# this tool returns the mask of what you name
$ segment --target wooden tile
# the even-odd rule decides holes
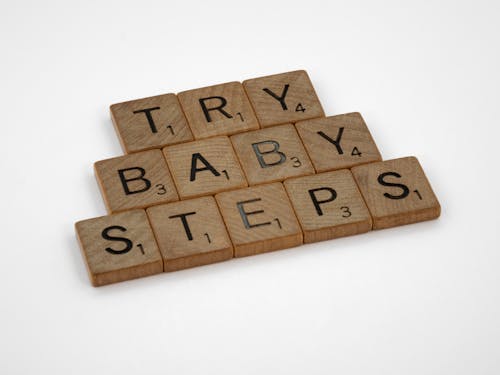
[[[282,184],[278,183],[273,183],[217,194],[216,199],[225,222],[234,247],[234,257],[240,257],[292,247],[302,244],[302,232]]]
[[[76,233],[92,284],[98,286],[160,273],[164,270],[161,256],[144,210],[133,210],[127,212],[80,221],[75,224]]]
[[[352,172],[369,209],[372,216],[374,229],[387,228],[437,218],[440,214],[440,205],[416,157],[403,158],[368,164],[352,168]]]
[[[296,127],[317,172],[321,172],[353,167],[353,166],[382,160],[381,156],[375,143],[360,113],[356,113],[358,112],[304,121],[296,123]]]
[[[261,127],[266,127],[274,125],[295,122],[302,120],[324,116],[323,110],[307,72],[303,70],[289,72],[252,79],[244,81],[243,85],[253,106]]]
[[[148,215],[163,258],[165,271],[173,271],[227,260],[233,258],[233,248],[214,198],[210,197],[204,197],[157,206],[147,209]]]
[[[181,199],[184,199],[207,195],[212,195],[216,193],[228,190],[235,189],[247,186],[246,180],[228,137],[223,136],[204,140],[196,141],[164,148],[163,151],[171,171]]]
[[[230,82],[212,86],[190,90],[178,93],[178,97],[192,131],[196,140],[221,135],[230,135],[250,130],[258,129],[259,125],[245,92],[240,82]]]
[[[244,171],[250,185],[259,184],[269,182],[282,181],[289,177],[306,175],[315,173],[312,165],[301,141],[292,123],[283,125],[239,134],[235,135],[230,138]]]
[[[371,230],[372,224],[371,216],[361,195],[350,171],[342,170],[289,179],[283,182],[304,233],[304,242],[309,243],[363,233]]]
[[[176,191],[166,163],[160,150],[151,150],[95,162],[94,167],[97,179],[109,213],[113,213],[136,208],[143,208],[154,205],[178,200],[178,196]]]
[[[114,104],[110,108],[112,120],[124,151],[128,153],[163,147],[169,145],[193,140],[193,137],[177,98],[176,94],[166,94]]]

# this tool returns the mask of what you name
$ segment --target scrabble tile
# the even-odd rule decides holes
[[[241,83],[237,82],[230,82],[212,86],[190,90],[178,93],[178,97],[192,131],[194,135],[195,139],[199,139],[222,135],[230,135],[250,130],[258,129],[259,125]]]
[[[108,212],[112,213],[137,208],[143,208],[154,205],[178,200],[178,196],[176,191],[166,163],[160,150],[151,150],[95,162],[94,167],[96,175]]]
[[[184,199],[207,195],[212,195],[216,193],[228,190],[235,189],[247,186],[246,180],[228,137],[223,136],[209,139],[196,141],[164,148],[163,151],[179,193],[181,199]]]
[[[379,229],[397,226],[437,218],[440,214],[440,205],[418,161],[414,156],[368,164],[352,168],[352,172],[372,216],[373,222],[373,229]]]
[[[289,72],[246,80],[243,84],[262,128],[274,125],[287,123],[324,116],[323,109],[308,75],[306,71],[302,70]]]
[[[128,153],[163,147],[169,145],[193,140],[193,137],[177,98],[176,94],[166,94],[114,104],[110,108],[112,120],[124,151]]]
[[[284,185],[303,231],[305,243],[309,243],[363,233],[371,230],[372,226],[371,216],[361,195],[350,171],[347,169],[285,180]]]
[[[370,162],[381,161],[382,159],[377,147],[360,113],[349,113],[346,114],[303,121],[296,123],[296,127],[317,172],[322,172],[352,167],[358,165]]]
[[[216,199],[233,244],[235,257],[240,257],[292,247],[302,244],[302,232],[282,184],[278,183],[273,183],[217,194]]]
[[[158,249],[155,239],[144,210],[133,210],[127,212],[80,221],[75,224],[76,233],[92,284],[98,286],[160,273],[164,270],[161,255]]]
[[[165,271],[173,271],[227,260],[233,258],[233,248],[214,198],[209,196],[167,204],[148,208],[147,212],[163,258]]]
[[[314,173],[314,169],[312,165],[301,141],[292,123],[283,125],[239,134],[235,135],[230,138],[246,176],[249,184],[252,185],[268,182],[282,181],[289,177],[300,176]]]

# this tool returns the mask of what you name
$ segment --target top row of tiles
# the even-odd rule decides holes
[[[247,80],[242,83],[232,82],[181,92],[177,94],[167,94],[114,104],[110,108],[112,119],[125,152],[130,153],[206,138],[223,135],[230,135],[266,127],[320,117],[324,117],[324,112],[306,70],[300,70]]]

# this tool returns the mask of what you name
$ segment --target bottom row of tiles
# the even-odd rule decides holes
[[[379,229],[437,218],[440,214],[440,206],[417,159],[413,157],[392,160],[362,165],[353,168],[289,179],[284,181],[220,193],[214,197],[209,196],[182,201],[81,221],[75,224],[77,234],[91,280],[94,287],[158,273],[178,270],[245,256],[366,232],[372,229]]]

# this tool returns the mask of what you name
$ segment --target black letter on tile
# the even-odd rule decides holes
[[[124,249],[120,250],[115,250],[109,247],[105,248],[106,251],[112,254],[118,255],[119,254],[124,254],[128,252],[133,248],[133,244],[131,240],[127,238],[123,237],[118,237],[109,235],[108,232],[112,230],[119,230],[123,232],[126,232],[126,228],[125,228],[121,226],[111,226],[104,229],[101,234],[102,236],[105,240],[122,242],[126,245]]]
[[[323,212],[320,205],[324,203],[332,202],[332,201],[336,199],[337,195],[336,191],[333,189],[329,187],[322,187],[320,188],[312,189],[308,190],[311,199],[317,212],[318,216],[322,216]],[[315,193],[319,191],[326,191],[330,193],[330,197],[326,199],[320,200],[318,200]]]
[[[232,115],[222,109],[227,103],[227,101],[224,97],[218,96],[211,96],[213,97],[202,98],[198,99],[201,106],[207,122],[211,122],[213,120],[212,119],[209,112],[212,111],[216,110],[223,114],[224,116],[228,118],[232,118]],[[206,100],[210,100],[212,99],[216,99],[220,100],[221,104],[219,106],[208,108],[207,107],[205,103]]]
[[[130,168],[117,170],[124,190],[126,195],[144,192],[148,190],[151,186],[150,180],[144,178],[146,172],[143,168],[139,167],[134,167]],[[144,187],[140,189],[134,190],[133,191],[129,189],[128,182],[136,181],[141,179],[144,183]],[[139,177],[127,178],[125,176],[125,172],[132,171],[134,170],[139,171]]]
[[[385,176],[391,176],[399,178],[403,177],[402,176],[396,172],[386,172],[379,175],[377,180],[380,185],[385,186],[390,186],[397,187],[401,189],[402,189],[402,193],[399,195],[394,195],[387,193],[382,194],[387,198],[392,199],[401,199],[406,198],[409,194],[410,193],[409,189],[406,185],[397,183],[393,183],[384,181]]]
[[[288,109],[286,104],[285,102],[285,98],[287,94],[287,92],[289,88],[289,84],[286,84],[282,92],[281,96],[279,96],[267,88],[263,88],[263,92],[264,91],[271,96],[280,102],[281,106],[283,110],[287,110]]]
[[[255,224],[250,224],[248,218],[248,216],[262,213],[265,211],[263,210],[249,211],[245,211],[243,206],[244,204],[256,202],[261,201],[261,198],[255,198],[257,199],[253,199],[245,201],[237,202],[237,206],[241,217],[245,226],[246,229],[250,229],[256,227],[262,226],[269,225],[272,223],[270,222],[263,222]]]
[[[190,177],[190,181],[194,181],[196,178],[196,173],[199,172],[207,170],[211,171],[215,176],[220,176],[220,174],[203,156],[199,153],[193,153],[192,156],[191,168]],[[205,167],[201,168],[197,168],[197,163],[199,159],[205,166]]]
[[[340,141],[344,130],[344,127],[340,127],[338,132],[335,141],[322,131],[317,132],[317,133],[335,146],[339,155],[343,155],[343,151],[340,145]]]
[[[186,218],[187,216],[196,214],[196,212],[187,212],[189,213],[185,213],[176,215],[169,216],[170,219],[175,218],[181,218],[182,223],[185,230],[186,235],[189,241],[193,240],[192,232],[191,231]]]
[[[134,114],[143,113],[145,114],[150,127],[152,132],[155,133],[157,133],[157,129],[152,116],[151,113],[151,111],[158,110],[161,108],[159,107],[151,107],[153,108],[149,108],[141,110],[133,111]]]
[[[280,146],[278,142],[271,140],[259,142],[251,144],[255,153],[260,164],[261,168],[265,168],[281,164],[286,161],[286,155],[282,152],[278,151]],[[264,155],[270,154],[275,153],[279,155],[279,160],[271,163],[267,163],[264,159]],[[269,144],[273,145],[273,149],[266,151],[260,151],[262,150],[258,147],[262,145],[266,145]]]

